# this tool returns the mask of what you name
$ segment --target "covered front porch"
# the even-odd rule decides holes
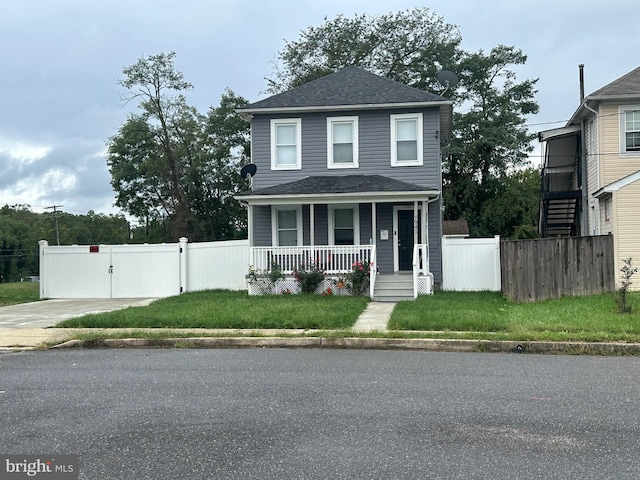
[[[371,265],[369,292],[370,297],[377,300],[383,297],[376,286],[379,278],[391,279],[391,283],[404,284],[409,281],[406,298],[415,298],[418,294],[432,292],[436,275],[440,275],[440,257],[439,240],[441,233],[439,192],[386,178],[385,185],[389,188],[389,180],[397,188],[390,190],[323,193],[278,193],[265,189],[237,197],[245,202],[248,210],[250,257],[251,267],[268,275],[275,267],[287,276],[293,276],[296,271],[312,268],[322,270],[329,279],[337,282],[351,272],[355,265],[365,262]],[[330,180],[335,183],[337,176]]]

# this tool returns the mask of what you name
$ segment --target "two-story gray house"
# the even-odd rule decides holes
[[[267,271],[274,261],[287,273],[301,266],[317,265],[329,275],[338,277],[351,269],[354,262],[366,260],[374,263],[377,275],[372,275],[371,297],[382,300],[413,298],[419,293],[431,293],[434,283],[441,283],[442,182],[441,157],[450,140],[452,102],[443,97],[378,76],[357,67],[349,67],[298,87],[240,108],[237,112],[251,118],[252,159],[257,168],[250,190],[236,196],[248,207],[248,228],[252,265]]]

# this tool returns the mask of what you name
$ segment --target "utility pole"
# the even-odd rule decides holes
[[[45,209],[53,209],[56,232],[57,240],[57,245],[60,246],[59,230],[58,225],[57,212],[56,208],[61,208],[64,206],[62,205],[52,205],[54,206],[45,207]]]

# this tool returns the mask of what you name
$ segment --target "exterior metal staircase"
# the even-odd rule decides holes
[[[373,300],[379,302],[396,302],[414,299],[413,277],[410,271],[405,273],[383,274],[378,274],[375,282]]]

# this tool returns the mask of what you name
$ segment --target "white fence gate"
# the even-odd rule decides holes
[[[496,236],[492,238],[451,238],[443,237],[442,244],[443,280],[442,290],[469,291],[479,291],[484,290],[501,291],[500,244],[500,237]]]
[[[221,289],[242,290],[246,288],[245,275],[248,269],[248,240],[198,243],[189,244],[186,238],[182,238],[179,243],[169,244],[70,246],[49,246],[46,241],[40,241],[40,298],[140,298],[147,297],[160,298],[179,294],[183,292],[208,289]]]

